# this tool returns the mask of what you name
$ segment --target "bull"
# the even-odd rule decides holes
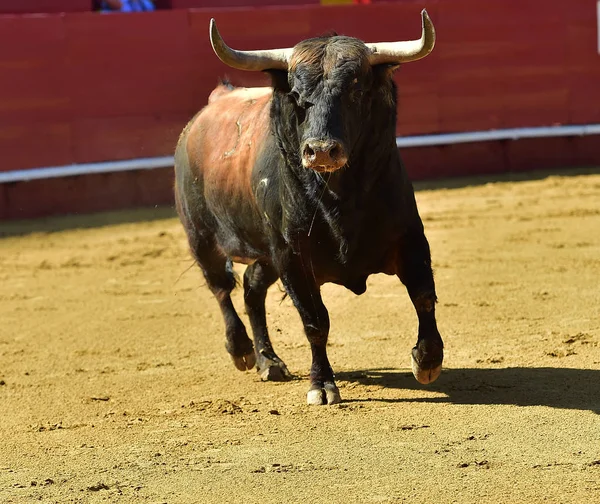
[[[272,347],[267,328],[265,304],[267,289],[279,278],[299,313],[312,353],[307,403],[319,405],[340,403],[341,398],[326,351],[330,322],[319,288],[328,281],[342,285],[358,295],[365,292],[368,275],[379,273],[397,275],[406,288],[418,316],[418,336],[411,355],[413,375],[422,384],[433,382],[441,372],[444,346],[435,319],[436,295],[429,248],[412,187],[395,144],[396,88],[392,75],[399,65],[428,56],[435,44],[435,30],[426,12],[422,10],[422,37],[416,40],[366,44],[355,38],[331,35],[305,40],[289,49],[238,51],[226,45],[212,19],[209,37],[216,55],[231,68],[270,73],[271,88],[235,88],[224,82],[211,93],[208,105],[191,120],[180,136],[175,155],[175,203],[193,255],[219,305],[225,322],[226,348],[239,371],[256,367],[263,380],[288,380],[292,375]],[[233,262],[247,264],[243,277],[244,300],[253,335],[254,346],[229,297],[236,284]]]

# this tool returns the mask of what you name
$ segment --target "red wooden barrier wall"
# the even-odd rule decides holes
[[[214,16],[227,43],[242,49],[290,46],[302,39],[332,30],[369,41],[419,37],[419,11],[426,6],[436,26],[439,41],[432,55],[422,61],[403,66],[396,75],[400,90],[399,134],[418,134],[560,124],[600,123],[600,57],[597,52],[596,0],[585,0],[567,3],[557,0],[409,0],[398,2],[329,7],[311,6],[277,8],[177,10],[138,14],[73,13],[41,16],[0,16],[0,171],[171,154],[177,138],[186,121],[205,104],[207,96],[221,75],[240,85],[261,85],[269,82],[264,74],[235,71],[224,66],[213,53],[208,40],[208,20]],[[600,156],[596,138],[534,141],[502,145],[497,143],[405,150],[409,170],[420,177],[462,172],[536,168],[541,160],[559,163],[593,162]]]
[[[268,83],[264,75],[227,69],[213,54],[207,37],[209,19],[214,16],[226,41],[239,48],[290,46],[300,40],[332,29],[370,41],[417,37],[419,33],[419,13],[424,1],[406,1],[380,4],[330,7],[312,6],[269,9],[181,10],[150,13],[100,15],[91,13],[39,16],[0,16],[0,153],[0,170],[6,170],[171,154],[177,135],[188,118],[202,106],[219,76],[228,75],[236,84],[253,85]],[[596,52],[595,0],[568,3],[544,0],[490,0],[483,5],[477,0],[428,1],[428,10],[437,27],[438,43],[431,57],[405,66],[397,74],[400,92],[399,134],[413,134],[559,124],[600,122],[600,83],[600,57]]]

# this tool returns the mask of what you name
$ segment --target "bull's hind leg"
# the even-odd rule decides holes
[[[437,300],[431,262],[429,245],[422,228],[409,233],[404,237],[399,251],[397,265],[398,275],[406,287],[417,314],[419,323],[417,343],[412,350],[411,360],[413,374],[420,383],[427,384],[436,380],[441,372],[443,357],[443,343],[437,327],[435,316],[435,304]]]
[[[251,324],[256,352],[257,370],[263,380],[282,381],[288,380],[292,377],[284,363],[274,352],[268,333],[266,321],[265,301],[268,288],[277,280],[278,274],[271,265],[257,262],[247,267],[244,276],[244,295],[246,310]]]
[[[226,348],[232,359],[237,369],[243,371],[252,369],[256,361],[253,345],[247,334],[245,327],[238,315],[231,300],[230,293],[235,287],[236,283],[231,261],[218,252],[212,239],[204,239],[195,231],[190,232],[188,227],[188,236],[192,252],[203,273],[208,285],[218,302],[223,315],[226,329]]]

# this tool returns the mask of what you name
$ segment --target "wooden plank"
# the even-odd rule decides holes
[[[595,167],[600,166],[600,136],[584,136],[582,137],[576,137],[572,138],[574,145],[576,156],[572,166],[590,166]]]
[[[598,51],[597,42],[600,32],[596,15],[596,0],[583,0],[572,5],[568,11],[567,47],[568,61],[567,83],[569,90],[569,114],[571,123],[595,123],[600,122],[600,107],[590,105],[600,102],[600,55]]]
[[[7,191],[8,184],[0,184],[0,221],[9,219],[9,204],[8,200]]]
[[[506,152],[508,167],[510,171],[528,171],[542,169],[562,168],[576,165],[577,159],[576,145],[571,137],[556,137],[554,138],[524,139],[517,141],[511,141],[506,143]]]
[[[482,10],[475,0],[456,0],[451,3],[440,3],[440,33],[444,34],[444,42],[440,39],[441,77],[443,93],[440,108],[440,122],[444,130],[478,129],[519,126],[532,126],[568,122],[568,95],[566,73],[566,32],[564,20],[566,6],[555,2],[550,4],[535,0],[524,4],[513,0],[486,3],[486,8]],[[531,19],[535,19],[536,29],[531,29]]]
[[[7,196],[10,203],[8,219],[24,219],[45,216],[75,213],[89,213],[134,207],[136,203],[136,172],[117,172],[106,174],[97,174],[80,177],[67,177],[16,183],[7,185]]]
[[[71,114],[65,56],[66,42],[63,23],[61,16],[0,16],[0,72],[2,76],[0,80],[0,125],[8,125],[15,121],[66,120]]]
[[[174,205],[174,194],[173,190],[174,184],[174,172],[173,168],[162,168],[145,172],[141,171],[137,172],[136,181],[136,205],[143,206],[166,205]]]
[[[87,14],[72,14],[65,17],[70,66],[68,70],[69,88],[75,114],[79,117],[98,117],[180,112],[189,112],[197,107],[197,96],[193,81],[193,67],[195,63],[190,49],[187,14],[182,11],[164,11],[149,13],[130,13],[105,15]]]
[[[435,24],[436,22],[436,8],[434,2],[420,1],[397,2],[384,4],[360,5],[347,5],[316,7],[309,8],[311,27],[311,37],[333,30],[342,35],[352,36],[367,42],[377,42],[401,40],[419,38],[421,33],[420,11],[426,7]]]
[[[26,122],[13,121],[9,124],[0,124],[0,151],[2,155],[2,161],[0,165],[0,171],[6,171],[47,166],[65,165],[73,163],[71,129],[69,121],[53,121]]]
[[[25,219],[73,213],[88,213],[129,208],[136,206],[148,206],[173,204],[173,168],[162,169],[96,174],[86,176],[58,178],[0,185],[0,194],[4,193],[7,204],[3,214],[0,204],[0,219]]]
[[[27,13],[48,13],[71,12],[85,12],[92,11],[92,0],[3,0],[0,4],[0,14],[5,14],[16,13],[20,14]]]
[[[399,87],[397,122],[397,131],[398,135],[409,135],[424,134],[439,131],[440,127],[439,120],[439,107],[438,86],[436,81],[426,81],[424,82],[414,82],[411,86],[402,82]]]
[[[436,178],[480,174],[500,173],[506,171],[502,142],[478,142],[443,146],[425,147],[402,149],[401,154],[409,176],[414,180],[432,179]]]
[[[95,162],[160,156],[173,154],[178,137],[186,123],[191,119],[192,114],[176,113],[172,114],[114,117],[79,118],[74,120],[74,158],[77,163]]]

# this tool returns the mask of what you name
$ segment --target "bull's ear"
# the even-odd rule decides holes
[[[289,93],[291,90],[288,80],[288,72],[284,70],[267,70],[264,72],[269,74],[271,78],[273,88],[284,93]]]
[[[401,66],[396,64],[381,64],[379,65],[375,65],[372,67],[373,71],[374,81],[374,88],[383,88],[388,89],[393,82],[393,74]]]
[[[394,114],[395,112],[395,106],[397,99],[397,95],[396,86],[393,77],[394,72],[398,69],[400,65],[392,64],[380,64],[372,67],[374,79],[373,85],[374,89],[378,90],[379,96],[383,97],[385,103],[390,106],[394,106]]]
[[[399,69],[400,65],[398,64],[381,64],[373,66],[373,72],[377,75],[384,77],[391,77],[395,71]]]

